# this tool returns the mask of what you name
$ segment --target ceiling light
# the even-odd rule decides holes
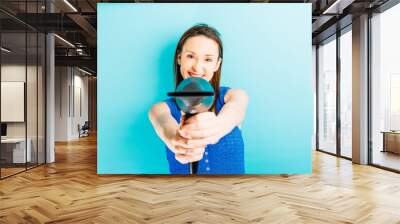
[[[356,0],[337,0],[325,10],[324,11],[322,14],[342,14],[344,9],[354,2]]]
[[[64,0],[64,1],[74,12],[78,12],[78,10],[69,2],[67,1],[69,0]]]
[[[60,36],[56,34],[53,35],[68,45],[74,48],[75,48],[75,45],[74,45],[65,39]]]
[[[4,47],[1,47],[1,51],[3,51],[7,53],[10,53],[12,51]]]
[[[79,70],[84,73],[91,76],[93,75],[87,71],[82,69],[78,67],[78,71]]]

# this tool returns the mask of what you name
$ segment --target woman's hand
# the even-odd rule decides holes
[[[248,97],[245,91],[238,89],[231,89],[224,95],[224,101],[225,103],[219,112],[217,117],[214,112],[208,112],[200,113],[189,118],[179,130],[179,134],[183,137],[188,139],[187,146],[195,148],[205,146],[209,144],[215,144],[224,136],[232,131],[237,126],[241,124],[245,116],[248,102]]]
[[[198,161],[202,159],[206,144],[202,146],[196,147],[191,147],[186,143],[188,143],[188,139],[179,134],[178,130],[183,126],[178,124],[175,119],[171,115],[170,110],[165,102],[164,102],[153,105],[148,114],[151,122],[157,134],[171,151],[175,154],[175,158],[181,163],[185,164],[186,163]]]
[[[204,147],[209,144],[216,144],[223,135],[224,133],[224,129],[223,125],[219,121],[218,117],[212,112],[204,112],[195,115],[191,117],[185,121],[183,126],[178,130],[179,134],[186,139],[186,147],[193,148]]]
[[[200,161],[203,157],[205,149],[204,147],[202,148],[196,148],[190,149],[184,154],[175,154],[175,159],[181,163],[184,164],[192,162]]]
[[[169,141],[168,147],[175,155],[175,159],[181,163],[184,164],[191,162],[195,162],[200,160],[204,157],[203,156],[205,150],[205,146],[199,147],[192,147],[188,145],[188,143],[189,139],[182,137],[179,133],[179,129],[178,129],[175,134]]]

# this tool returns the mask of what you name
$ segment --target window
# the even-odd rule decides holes
[[[400,34],[398,31],[398,24],[400,24],[400,6],[399,4],[381,13],[374,15],[371,20],[372,44],[372,54],[371,93],[372,97],[371,101],[372,107],[371,115],[372,121],[371,131],[372,135],[372,163],[381,166],[397,170],[400,170],[400,131],[400,102],[400,65],[399,61],[400,55]]]
[[[352,38],[351,25],[347,30],[343,31],[340,37],[340,123],[341,121],[340,130],[340,141],[341,145],[340,150],[342,156],[350,158],[352,157]]]
[[[318,109],[319,128],[318,129],[318,148],[321,150],[332,153],[336,153],[336,41],[334,36],[330,42],[329,40],[324,44],[320,45],[318,49],[318,92],[319,96]]]
[[[20,22],[16,22],[14,18],[0,12],[0,17],[11,22],[2,24],[0,31],[0,42],[1,48],[0,67],[1,71],[0,79],[1,99],[7,99],[2,101],[0,108],[1,114],[6,115],[1,118],[2,134],[2,138],[0,146],[0,179],[9,176],[37,166],[45,162],[45,62],[46,55],[45,50],[45,35],[39,31]],[[0,6],[9,6],[17,11],[15,13],[42,13],[44,12],[41,6],[45,4],[45,1],[23,2],[22,1],[16,2],[9,1],[7,2],[1,2]],[[20,99],[13,102],[9,99]],[[12,105],[14,109],[10,109],[8,105]]]

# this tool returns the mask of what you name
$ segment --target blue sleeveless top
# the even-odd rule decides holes
[[[215,144],[211,144],[206,146],[202,160],[198,161],[198,169],[197,174],[244,174],[245,170],[244,165],[244,145],[241,130],[236,126],[232,131],[223,137]],[[169,165],[170,174],[189,174],[189,164],[182,164],[176,160],[173,152],[165,145],[166,149],[167,158]],[[173,98],[169,98],[163,102],[166,102],[170,110],[171,114],[178,123],[180,124],[181,112]],[[224,104],[224,97],[229,89],[228,87],[220,87],[220,95],[216,102],[216,112],[219,113]]]

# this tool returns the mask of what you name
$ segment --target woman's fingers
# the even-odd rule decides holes
[[[186,154],[175,154],[175,158],[181,163],[184,164],[191,162],[193,162],[201,160],[203,157],[204,152],[204,148],[194,148],[196,149],[192,149]]]
[[[189,118],[184,121],[183,125],[181,125],[181,129],[186,130],[190,130],[203,129],[211,127],[217,125],[217,119],[216,115],[212,112],[204,112],[195,115]]]
[[[216,144],[219,140],[220,139],[219,135],[214,135],[204,138],[196,139],[192,139],[188,140],[187,147],[196,148],[202,147],[211,144]]]
[[[198,148],[193,148],[190,153],[190,154],[197,155],[202,155],[204,153],[205,149],[205,147],[200,147]]]
[[[191,161],[191,157],[187,155],[179,154],[175,154],[175,159],[182,164],[185,164],[190,162]]]
[[[201,113],[189,118],[185,123],[178,131],[178,132],[183,138],[188,139],[197,139],[208,138],[215,135],[219,135],[220,132],[222,132],[222,128],[215,114],[211,112],[203,112],[205,113]]]
[[[217,135],[221,132],[220,131],[219,129],[215,127],[212,128],[201,129],[195,130],[178,130],[179,134],[183,137],[190,140],[191,139],[199,139],[206,138],[212,136]],[[186,142],[185,142],[186,144],[188,143]]]
[[[186,147],[180,146],[176,146],[174,147],[173,147],[172,151],[176,154],[189,154],[193,152],[193,148]]]
[[[198,148],[207,146],[209,144],[214,144],[218,142],[221,137],[220,130],[217,128],[213,128],[211,129],[196,130],[190,131],[178,131],[178,133],[184,137],[185,137],[184,140],[179,141],[178,145],[185,148]]]
[[[196,155],[203,154],[205,150],[204,146],[203,148],[182,148],[178,149],[176,154],[191,156]]]
[[[181,129],[184,130],[190,130],[203,129],[211,127],[217,125],[216,118],[215,114],[211,113],[214,115],[206,115],[212,112],[204,112],[191,117],[184,122]],[[203,115],[205,116],[200,116]]]
[[[177,130],[175,137],[170,141],[170,145],[171,144],[173,148],[190,148],[187,145],[187,143],[188,139],[181,136],[179,132]]]
[[[180,163],[185,164],[192,162],[195,162],[201,160],[203,156],[201,154],[189,155],[175,154],[175,159],[180,162]]]
[[[202,145],[198,144],[196,144],[196,146],[189,144],[191,140],[192,139],[186,138],[184,137],[189,135],[185,134],[186,133],[182,133],[183,136],[180,135],[181,131],[178,131],[178,133],[175,139],[172,140],[171,143],[174,148],[178,150],[183,150],[195,148],[204,148],[207,144]],[[198,139],[199,137],[197,136],[205,136],[201,138],[203,138],[207,137],[208,136],[206,131],[198,131],[201,133],[193,133],[194,138]],[[214,135],[216,135],[217,132],[215,131],[209,131]],[[191,135],[190,133],[188,134],[190,135]]]
[[[188,124],[200,122],[208,120],[213,119],[216,117],[215,113],[211,112],[201,112],[203,113],[199,113],[185,120],[185,124]]]

